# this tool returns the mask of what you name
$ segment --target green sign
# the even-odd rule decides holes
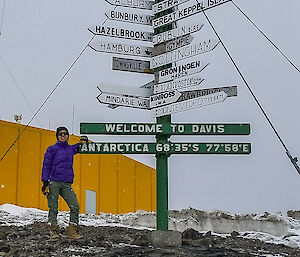
[[[83,154],[155,154],[159,153],[178,154],[243,154],[247,155],[251,153],[251,143],[174,143],[170,142],[164,143],[117,143],[97,142],[93,142],[95,143],[81,144],[79,152]]]
[[[217,124],[213,123],[209,124],[205,123],[197,124],[172,124],[164,123],[166,124],[144,123],[80,123],[80,134],[108,134],[131,135],[155,135],[159,134],[178,135],[250,135],[250,124]]]

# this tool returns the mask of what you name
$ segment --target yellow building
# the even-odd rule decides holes
[[[154,169],[122,155],[90,155],[76,154],[74,160],[74,171],[75,175],[73,188],[78,198],[81,213],[97,213],[101,212],[117,214],[122,213],[133,212],[139,209],[147,211],[156,211],[156,174]],[[33,127],[28,127],[24,130],[25,126],[20,124],[3,121],[0,120],[0,136],[1,140],[0,149],[0,160],[6,153],[6,155],[0,162],[0,204],[9,203],[25,207],[40,208],[38,209],[48,210],[46,197],[41,193],[41,174],[43,158],[47,147],[55,143],[56,139],[54,131],[47,130]],[[59,210],[69,210],[64,201],[60,198],[59,203]],[[79,141],[79,137],[70,135],[69,143],[74,144]]]

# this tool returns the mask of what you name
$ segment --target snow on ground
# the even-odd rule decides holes
[[[220,236],[226,236],[235,231],[239,232],[241,236],[250,239],[258,239],[268,243],[283,244],[291,247],[300,248],[300,220],[291,217],[280,213],[246,214],[231,214],[220,211],[206,212],[193,209],[186,209],[179,211],[169,211],[169,230],[183,231],[190,228],[203,232],[211,231]],[[147,229],[151,230],[155,229],[156,220],[154,212],[139,211],[132,213],[115,215],[106,213],[100,213],[99,215],[89,214],[80,214],[80,225],[89,226],[117,226],[128,227],[138,229]],[[47,222],[47,218],[48,212],[32,208],[25,208],[9,204],[0,205],[0,226],[23,226],[31,224],[35,222]],[[66,227],[68,223],[69,216],[68,212],[59,212],[58,217],[59,226]]]

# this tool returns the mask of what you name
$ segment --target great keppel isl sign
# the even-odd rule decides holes
[[[92,143],[84,144],[80,144],[79,152],[83,154],[155,154],[159,153],[178,154],[243,154],[247,155],[251,153],[251,143],[170,143],[172,142],[164,143],[117,143],[97,142]]]
[[[207,52],[213,50],[219,43],[219,41],[214,39],[208,39],[210,40],[205,40],[201,42],[196,43],[183,47],[177,49],[173,51],[153,57],[151,60],[150,66],[152,69],[161,66],[178,61]]]
[[[232,0],[201,0],[203,1],[198,1],[192,5],[163,16],[153,20],[153,28],[157,28],[164,25],[174,22],[198,13],[207,10],[211,8],[230,1]]]
[[[125,7],[134,8],[144,9],[151,10],[154,3],[154,1],[146,0],[104,0],[106,1],[112,5]]]
[[[80,134],[100,134],[123,135],[155,135],[159,134],[180,135],[250,135],[250,123],[226,123],[222,124],[212,123],[193,123],[189,124],[183,123],[160,124],[152,123],[80,123]]]

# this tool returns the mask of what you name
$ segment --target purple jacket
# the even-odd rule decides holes
[[[68,142],[55,142],[57,143],[48,147],[44,157],[42,172],[42,181],[55,181],[62,182],[73,183],[74,174],[73,169],[73,156],[78,153],[79,144],[69,145]]]

